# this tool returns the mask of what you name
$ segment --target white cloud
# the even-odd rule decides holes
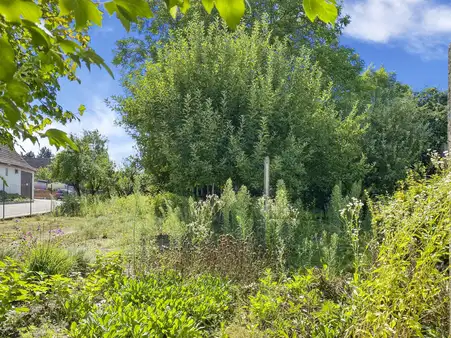
[[[447,46],[450,41],[451,29],[451,4],[444,5],[432,0],[346,0],[344,4],[344,13],[351,15],[351,23],[345,30],[345,34],[356,39],[370,42],[386,44],[388,43],[401,45],[410,52],[421,54],[425,58],[447,58]]]
[[[62,125],[58,123],[54,123],[47,128],[57,128],[68,133],[79,135],[85,130],[92,130],[96,129],[104,136],[108,137],[108,146],[110,158],[118,164],[122,162],[128,156],[136,153],[133,148],[135,143],[122,127],[116,125],[117,116],[112,110],[108,108],[103,100],[97,96],[93,96],[90,104],[86,104],[86,111],[84,115],[80,117],[79,121],[74,121],[66,125]],[[56,148],[49,145],[48,140],[44,138],[39,140],[39,143],[33,144],[30,140],[20,142],[16,148],[19,153],[23,151],[25,152],[32,151],[37,153],[40,147],[50,147],[55,154]]]
[[[94,34],[101,34],[99,35],[108,34],[114,32],[114,27],[110,25],[105,25],[101,27],[96,27],[95,31],[94,29]]]

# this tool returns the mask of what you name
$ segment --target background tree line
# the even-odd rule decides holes
[[[78,196],[85,194],[89,194],[93,195],[100,194],[107,196],[115,195],[122,196],[127,196],[135,192],[147,192],[151,185],[148,176],[144,174],[142,169],[136,157],[130,156],[124,160],[124,162],[118,166],[111,160],[108,153],[107,138],[101,135],[97,130],[89,131],[85,131],[80,135],[70,135],[77,146],[78,150],[69,148],[59,152],[54,157],[49,148],[45,147],[41,148],[37,157],[46,156],[53,159],[49,166],[38,169],[35,176],[39,179],[54,181],[73,185]],[[28,152],[24,157],[35,157],[34,153]]]
[[[213,16],[207,17],[194,7],[169,25],[164,25],[165,17],[141,22],[136,28],[142,37],[118,42],[116,63],[122,67],[125,95],[115,97],[111,105],[121,116],[123,125],[137,141],[141,164],[158,188],[185,195],[220,187],[230,177],[237,186],[246,185],[252,194],[261,194],[263,182],[263,157],[271,157],[271,184],[274,188],[278,179],[283,180],[292,199],[299,199],[308,204],[323,207],[327,204],[333,187],[341,182],[345,192],[350,191],[354,183],[362,181],[364,187],[377,194],[389,193],[416,163],[427,162],[429,151],[441,151],[446,139],[446,94],[434,88],[428,88],[418,93],[396,80],[396,75],[383,69],[366,68],[356,52],[340,45],[339,39],[343,29],[351,19],[340,14],[336,27],[323,24],[314,25],[307,21],[301,10],[294,16],[296,2],[263,1],[254,4],[261,10],[249,13],[249,18],[233,32]]]

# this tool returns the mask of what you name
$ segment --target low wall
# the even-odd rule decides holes
[[[46,190],[35,189],[34,195],[35,197],[35,199],[55,199],[55,193],[52,194],[49,190],[46,189]]]

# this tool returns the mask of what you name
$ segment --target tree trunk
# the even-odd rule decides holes
[[[448,54],[448,126],[447,130],[448,140],[448,145],[447,149],[448,151],[448,155],[451,155],[451,45],[450,43]]]
[[[74,187],[79,198],[81,195],[80,186],[77,182],[76,184],[75,182]]]
[[[448,119],[447,138],[448,148],[447,146],[448,154],[449,159],[451,156],[451,45],[450,43],[448,53]],[[449,278],[450,276],[449,282],[448,291],[451,296],[451,230],[450,228],[449,239],[449,260],[448,264]],[[450,318],[449,319],[449,335],[451,338],[451,303],[449,303],[449,314]]]

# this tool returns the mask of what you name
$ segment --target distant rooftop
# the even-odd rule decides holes
[[[36,171],[36,169],[25,161],[18,153],[12,150],[8,147],[3,145],[0,145],[0,163],[12,166],[31,171]]]
[[[36,169],[40,169],[39,168],[48,166],[50,164],[51,160],[50,158],[39,158],[23,157],[24,160],[31,166]]]

